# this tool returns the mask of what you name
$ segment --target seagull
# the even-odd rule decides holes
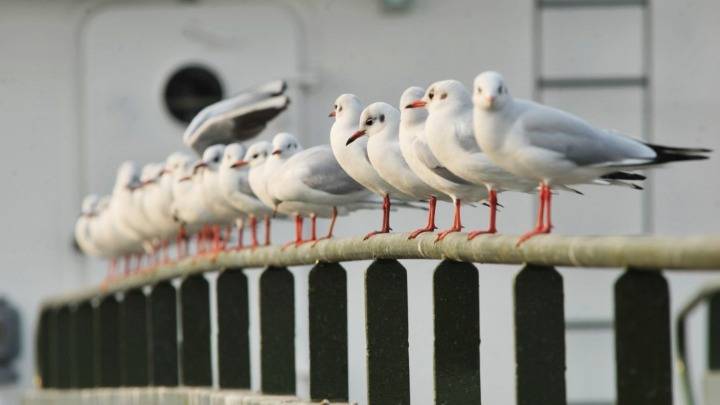
[[[264,203],[269,209],[274,210],[275,203],[267,188],[267,180],[284,161],[285,156],[280,153],[272,154],[274,145],[266,141],[261,141],[250,145],[242,162],[250,167],[248,174],[248,182],[252,191],[258,199]],[[290,155],[301,148],[299,144],[293,141],[295,139],[291,134],[280,133],[274,137],[278,139],[285,139],[285,144],[286,155]],[[270,245],[270,218],[272,214],[265,214],[265,245]],[[255,224],[250,217],[250,226],[252,232]],[[257,245],[256,239],[253,239],[253,247]],[[297,217],[295,223],[297,228]]]
[[[212,217],[210,222],[214,241],[213,244],[213,251],[218,253],[223,247],[221,240],[220,229],[221,225],[232,224],[243,214],[224,198],[220,185],[219,167],[224,155],[225,145],[212,145],[205,150],[201,160],[195,167],[201,180],[204,200],[206,206]]]
[[[490,71],[479,74],[474,81],[473,97],[474,131],[477,142],[494,162],[513,174],[540,184],[540,201],[537,225],[533,230],[521,236],[518,245],[536,235],[550,233],[552,228],[551,215],[551,188],[594,182],[598,179],[623,180],[640,180],[645,177],[624,171],[648,168],[675,161],[708,159],[709,149],[668,147],[646,143],[616,132],[597,128],[580,118],[564,111],[527,100],[513,99],[503,78],[499,73]]]
[[[153,261],[156,251],[156,246],[154,242],[156,241],[157,229],[150,218],[149,214],[145,209],[147,197],[154,185],[155,180],[163,170],[163,165],[159,163],[149,163],[144,165],[141,171],[139,184],[133,191],[133,196],[131,205],[129,208],[128,223],[138,234],[141,238],[144,250],[149,260]]]
[[[472,101],[470,95],[460,81],[445,80],[431,84],[422,98],[409,103],[405,108],[427,108],[428,112],[425,129],[428,146],[439,162],[451,172],[464,180],[487,188],[490,211],[489,229],[468,233],[469,240],[480,234],[496,233],[497,190],[511,190],[532,191],[536,187],[534,182],[514,176],[493,163],[478,146],[474,138],[472,123]],[[455,203],[455,220],[453,226],[446,231],[446,235],[452,232],[459,232],[462,228],[460,210],[460,203]]]
[[[143,237],[138,231],[132,227],[130,217],[133,213],[133,206],[135,202],[134,192],[139,185],[140,170],[137,164],[131,161],[126,161],[120,165],[108,208],[108,215],[111,217],[112,227],[117,234],[116,240],[112,241],[116,244],[116,249],[122,252],[125,257],[125,268],[126,272],[130,272],[130,255],[140,256],[142,249],[142,245]]]
[[[308,241],[316,242],[332,238],[334,227],[338,213],[342,215],[357,209],[372,207],[377,207],[379,200],[371,201],[369,191],[350,177],[338,164],[329,145],[320,145],[296,153],[283,164],[268,180],[268,190],[274,201],[274,205],[287,211],[290,205],[300,213],[309,211],[311,220],[311,236]],[[330,226],[326,236],[318,239],[316,233],[316,216],[330,217]],[[296,236],[296,245],[302,242],[301,237]],[[298,203],[303,206],[298,208]]]
[[[102,257],[103,253],[98,247],[93,239],[92,226],[98,217],[98,206],[101,198],[95,194],[90,194],[85,197],[82,202],[80,215],[76,221],[74,233],[75,240],[81,251],[87,255],[97,257]]]
[[[122,249],[120,236],[113,227],[112,219],[108,213],[108,208],[110,200],[110,196],[99,197],[95,195],[89,195],[82,201],[82,210],[81,215],[76,223],[75,230],[75,238],[79,246],[84,254],[109,260],[109,265],[107,279],[111,279],[115,277],[116,273],[117,258],[128,252]]]
[[[347,142],[354,142],[360,137],[368,135],[367,152],[371,163],[383,179],[402,192],[413,197],[417,200],[429,200],[429,215],[428,226],[412,233],[410,237],[413,238],[425,231],[431,231],[435,229],[434,220],[436,201],[438,197],[444,200],[450,201],[450,197],[443,193],[429,186],[414,173],[405,160],[402,154],[398,136],[400,121],[400,112],[392,106],[383,102],[376,102],[366,107],[363,111],[360,118],[360,127]]]
[[[178,235],[178,259],[188,254],[185,239],[188,235],[198,234],[198,243],[197,248],[203,250],[200,232],[205,225],[211,222],[212,216],[206,204],[203,194],[203,185],[200,177],[194,167],[199,163],[188,162],[172,173],[173,182],[172,186],[173,196],[171,207],[171,213],[180,226],[180,232]]]
[[[257,245],[256,227],[257,221],[257,217],[268,217],[272,214],[272,210],[256,197],[251,188],[249,183],[247,162],[243,160],[248,149],[240,143],[234,143],[227,146],[221,163],[219,169],[219,185],[222,196],[229,203],[239,211],[246,215],[253,225],[253,239]],[[241,217],[237,219],[238,235],[238,249],[243,248],[242,239],[242,235],[244,224]]]
[[[189,164],[192,159],[189,155],[179,152],[174,152],[166,158],[162,169],[154,180],[150,184],[146,185],[145,197],[143,201],[143,208],[146,214],[147,218],[155,229],[155,237],[162,248],[163,252],[163,262],[169,262],[168,251],[168,239],[177,237],[180,230],[179,226],[173,217],[171,209],[173,201],[173,178],[172,174],[180,171],[182,167]]]
[[[284,164],[292,157],[303,150],[302,146],[294,135],[283,132],[274,136],[273,141],[268,154],[260,155],[267,160],[262,167],[262,178],[257,175],[257,170],[252,167],[258,163],[250,161],[251,166],[250,181],[251,186],[261,200],[277,212],[292,216],[295,221],[295,240],[286,244],[285,248],[291,245],[300,245],[303,241],[302,235],[303,217],[309,217],[311,221],[311,240],[316,238],[316,220],[318,216],[325,218],[332,218],[333,212],[330,206],[298,201],[280,201],[269,191],[275,177],[283,171]],[[255,156],[248,150],[248,155],[251,159]]]
[[[403,157],[412,171],[424,182],[435,189],[451,197],[453,204],[460,202],[477,202],[486,199],[488,195],[485,187],[476,185],[461,178],[452,173],[437,160],[428,146],[425,131],[425,124],[428,114],[426,109],[414,108],[405,108],[408,104],[423,97],[425,90],[419,87],[410,87],[403,92],[400,101],[400,116],[399,139],[400,147]],[[429,203],[429,213],[428,222],[425,228],[421,228],[411,233],[409,240],[425,232],[431,232],[436,229],[434,221],[435,213],[436,195],[431,195]],[[446,234],[440,233],[436,239],[441,240]]]
[[[343,94],[337,98],[329,115],[336,119],[332,126],[330,136],[330,142],[333,153],[337,161],[344,171],[357,182],[369,190],[383,198],[383,217],[381,230],[366,234],[365,240],[377,234],[390,232],[389,218],[391,207],[391,198],[407,201],[417,200],[414,197],[401,192],[384,180],[372,165],[369,159],[367,151],[367,139],[361,138],[354,141],[348,141],[358,129],[358,124],[362,110],[362,105],[358,97],[352,94]]]
[[[273,119],[287,108],[289,104],[289,97],[283,94],[288,87],[283,80],[276,80],[254,88],[248,89],[233,97],[207,106],[196,115],[187,128],[183,136],[184,143],[201,155],[207,147],[216,144],[227,144],[249,139],[260,133],[266,126],[269,121]]]

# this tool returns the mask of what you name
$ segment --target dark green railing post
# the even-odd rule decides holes
[[[76,379],[75,386],[79,388],[90,388],[96,386],[95,366],[96,362],[95,357],[96,352],[94,330],[94,310],[91,301],[84,301],[75,308],[73,314],[73,340],[74,374]]]
[[[528,265],[516,276],[514,289],[515,319],[516,371],[517,403],[521,405],[563,405],[567,403],[565,374],[566,368],[565,345],[564,295],[562,277],[553,267]]]
[[[73,360],[73,356],[71,344],[72,339],[71,311],[69,305],[61,306],[57,311],[57,348],[58,352],[57,357],[57,386],[61,389],[70,389],[73,385],[72,366]]]
[[[434,354],[435,404],[480,404],[480,346],[479,305],[479,278],[477,270],[473,264],[444,260],[436,269],[434,273],[433,295],[434,299]]]
[[[617,405],[672,405],[672,364],[669,287],[661,271],[638,270],[630,269],[617,280],[615,287],[615,333],[617,400]]]
[[[310,351],[310,395],[313,400],[320,400],[327,399],[332,401],[347,402],[348,396],[348,343],[347,320],[347,279],[345,269],[337,263],[319,263],[313,267],[309,274],[309,329]]]
[[[708,320],[708,369],[714,371],[720,371],[720,292],[716,292],[709,297]]]
[[[150,360],[151,384],[155,386],[165,386],[170,387],[178,385],[179,377],[178,367],[177,312],[176,290],[168,280],[154,286],[150,295]]]
[[[121,336],[122,386],[139,387],[149,385],[148,330],[147,299],[141,288],[127,291],[121,304]]]
[[[37,326],[35,347],[37,371],[41,381],[41,386],[44,388],[52,387],[52,360],[51,356],[52,346],[51,336],[52,320],[52,310],[48,308],[44,308],[40,314]]]
[[[224,388],[236,388],[249,389],[251,384],[250,373],[249,307],[248,292],[248,280],[242,269],[226,269],[221,273],[216,282],[218,322],[218,359],[219,387]]]
[[[375,260],[367,270],[365,275],[366,291],[366,318],[368,385],[368,404],[373,405],[408,405],[410,401],[408,335],[408,299],[406,270],[397,260]]]
[[[180,290],[180,296],[183,338],[181,347],[182,375],[183,386],[212,386],[210,310],[209,285],[203,274],[189,276],[183,280]]]
[[[261,349],[261,369],[262,391],[266,393],[281,394],[295,394],[296,390],[295,361],[295,318],[294,285],[293,275],[285,267],[268,267],[260,277],[260,309]]]
[[[98,339],[98,347],[97,357],[99,369],[98,378],[98,386],[103,387],[119,387],[121,383],[120,342],[119,340],[120,332],[120,320],[119,305],[115,296],[111,294],[103,298],[96,309],[97,323],[96,335]]]

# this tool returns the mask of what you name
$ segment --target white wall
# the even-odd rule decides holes
[[[381,99],[395,104],[403,88],[451,77],[468,83],[481,70],[494,69],[504,72],[516,97],[531,97],[535,72],[533,61],[532,3],[466,0],[444,1],[416,0],[408,12],[385,12],[378,1],[273,1],[172,3],[66,1],[26,2],[15,0],[0,5],[0,119],[4,126],[5,156],[0,163],[0,174],[8,192],[0,204],[8,233],[0,249],[6,268],[0,272],[0,291],[23,308],[25,346],[20,364],[23,387],[31,384],[32,326],[40,298],[101,279],[103,264],[83,261],[70,251],[70,236],[80,198],[85,191],[108,192],[115,166],[124,159],[156,160],[180,145],[181,127],[164,115],[160,95],[165,78],[182,60],[205,60],[219,71],[230,95],[251,83],[280,75],[289,76],[295,97],[290,112],[271,128],[296,128],[308,145],[326,142],[331,122],[325,117],[336,95],[354,91],[367,103]],[[720,148],[718,106],[713,90],[720,84],[716,72],[720,56],[708,42],[720,35],[717,23],[720,4],[711,0],[686,2],[653,2],[654,35],[651,74],[653,86],[653,141],[662,143]],[[720,173],[719,159],[687,164],[659,171],[646,195],[652,201],[649,226],[661,234],[717,233],[720,228],[720,189],[711,174]],[[510,403],[515,399],[512,315],[512,282],[515,266],[480,266],[483,402]],[[633,233],[642,232],[642,195],[631,190],[616,191],[593,188],[582,198],[560,196],[556,230],[563,233]],[[430,404],[432,399],[431,262],[407,261],[410,289],[411,372],[413,404]],[[619,43],[607,30],[591,37],[551,31],[564,22],[553,19],[544,36],[561,45],[540,68],[552,73],[564,73],[581,68],[594,73],[635,71],[635,51],[614,52],[612,46]],[[570,399],[613,399],[612,334],[568,337]],[[637,124],[638,95],[632,92],[601,94],[544,94],[545,100],[589,117],[600,125],[617,128],[641,137],[642,126]],[[618,271],[571,271],[566,271],[567,318],[610,319],[612,283]],[[366,263],[349,263],[351,396],[362,403],[365,396],[362,271]],[[532,202],[528,196],[502,195],[501,230],[516,234],[530,226]],[[675,308],[708,277],[671,275]],[[578,20],[577,31],[612,20],[621,35],[634,35],[634,21],[590,15]],[[348,235],[379,221],[377,213],[360,213],[339,223],[339,235]],[[401,212],[393,218],[395,230],[417,227],[423,220],[416,212]],[[485,208],[467,211],[467,227],[480,227],[487,221]],[[301,366],[307,362],[306,330],[299,330],[298,353]],[[597,35],[609,37],[606,47],[587,46]],[[449,206],[441,206],[440,224],[449,224]],[[274,233],[278,239],[286,235],[287,226]],[[634,50],[634,38],[622,45]],[[699,331],[692,343],[703,342]],[[582,64],[593,56],[599,61]]]

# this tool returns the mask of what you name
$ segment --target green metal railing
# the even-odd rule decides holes
[[[409,404],[407,270],[398,260],[407,259],[441,260],[433,275],[435,399],[438,404],[480,404],[480,337],[478,271],[473,263],[498,263],[524,266],[515,279],[514,300],[517,404],[566,404],[564,291],[562,277],[553,266],[627,269],[614,286],[617,401],[619,405],[672,404],[672,368],[670,294],[663,272],[720,269],[720,237],[592,236],[574,237],[554,235],[539,236],[517,248],[515,236],[483,236],[468,242],[463,234],[452,235],[437,244],[429,234],[409,241],[406,234],[389,234],[363,241],[359,238],[338,239],[288,248],[266,247],[194,257],[129,276],[104,285],[45,300],[38,327],[37,350],[39,380],[43,388],[77,394],[77,388],[110,387],[212,387],[210,339],[217,339],[219,372],[217,384],[223,390],[250,388],[249,313],[255,304],[248,300],[248,280],[242,269],[264,268],[259,285],[262,393],[277,395],[295,395],[295,322],[294,277],[286,267],[313,264],[309,277],[310,398],[348,402],[347,324],[347,308],[347,276],[340,263],[357,260],[374,260],[365,273],[368,394],[369,404]],[[211,336],[210,286],[204,272],[221,272],[215,283],[218,335]],[[181,279],[177,288],[169,281]]]

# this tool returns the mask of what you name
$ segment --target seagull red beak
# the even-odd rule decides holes
[[[193,174],[195,174],[198,170],[202,168],[206,168],[208,166],[207,163],[203,162],[200,162],[196,164],[193,169]]]
[[[404,108],[421,108],[425,107],[427,103],[424,101],[419,99],[413,101]]]
[[[246,165],[248,162],[244,160],[239,160],[235,162],[230,166],[232,169],[239,168]]]
[[[279,149],[275,150],[270,153],[273,155],[279,155],[283,152]]]
[[[349,138],[348,139],[346,143],[346,146],[350,144],[356,140],[357,139],[365,135],[366,135],[366,130],[362,129],[357,131]]]
[[[328,114],[328,117],[336,117],[336,113],[334,110],[332,111]]]

